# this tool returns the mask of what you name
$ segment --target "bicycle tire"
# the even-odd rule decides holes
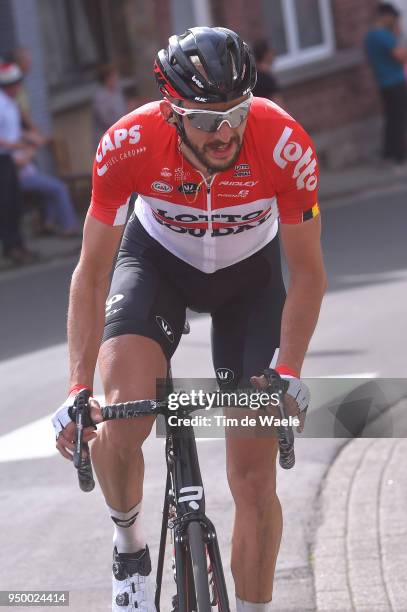
[[[203,540],[203,535],[200,523],[196,521],[192,521],[187,527],[188,543],[190,557],[192,565],[193,580],[196,597],[197,608],[197,612],[212,612],[208,578],[208,572],[206,552],[205,546]]]

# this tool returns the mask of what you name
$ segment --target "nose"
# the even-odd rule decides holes
[[[224,143],[228,143],[233,135],[234,133],[232,129],[227,121],[224,121],[218,129],[216,133],[216,138],[224,142]]]

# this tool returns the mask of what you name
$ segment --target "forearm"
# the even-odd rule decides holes
[[[18,150],[24,148],[26,145],[21,141],[19,141],[13,142],[2,139],[0,139],[0,146],[9,150],[12,151]]]
[[[82,384],[92,389],[94,374],[104,326],[104,306],[109,286],[109,276],[96,282],[79,263],[74,273],[72,279],[70,294],[70,301],[68,313],[68,337],[70,368],[70,388],[76,384]]]
[[[326,285],[326,281],[323,275],[319,277],[303,274],[290,282],[282,317],[282,323],[280,349],[277,365],[284,364],[300,373],[308,346],[318,320],[321,304]]]

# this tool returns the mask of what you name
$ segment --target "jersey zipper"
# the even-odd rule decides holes
[[[198,169],[198,172],[204,180],[206,187],[206,209],[208,216],[208,226],[209,234],[211,237],[213,228],[212,222],[212,218],[211,195],[211,191],[216,174],[211,177],[209,184],[208,184],[207,180],[202,173]]]

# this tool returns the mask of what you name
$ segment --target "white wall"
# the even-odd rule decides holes
[[[399,8],[401,10],[402,14],[401,18],[402,22],[402,27],[405,41],[406,39],[407,41],[407,0],[393,0],[393,4]]]

